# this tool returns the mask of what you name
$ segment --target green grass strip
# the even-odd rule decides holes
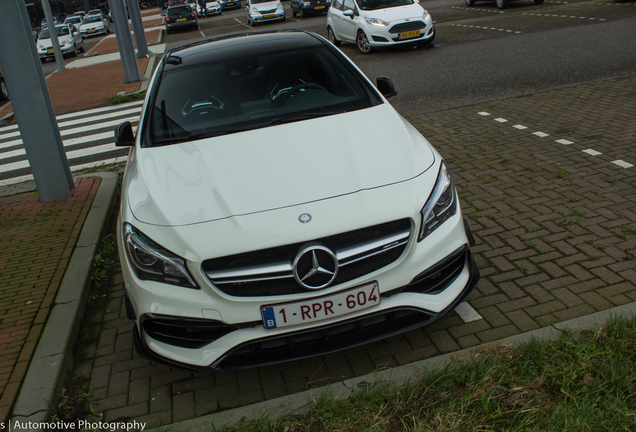
[[[533,341],[517,346],[487,346],[474,350],[469,357],[459,360],[442,370],[427,373],[419,380],[396,389],[388,385],[358,388],[348,400],[321,399],[308,414],[286,416],[279,420],[260,420],[222,428],[223,432],[281,431],[285,432],[350,431],[471,431],[546,431],[563,432],[636,431],[636,320],[617,318],[596,332],[587,332],[576,337],[564,332],[558,341]]]

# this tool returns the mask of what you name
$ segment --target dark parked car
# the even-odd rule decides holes
[[[7,87],[2,74],[1,69],[0,71],[0,101],[4,101],[8,99],[9,96]]]
[[[185,3],[167,7],[165,17],[166,29],[168,34],[172,32],[175,28],[188,27],[198,28],[198,19],[195,11],[193,11],[189,5]]]
[[[331,0],[290,0],[290,4],[292,12],[293,17],[296,17],[299,13],[302,19],[309,14],[316,14],[326,12],[328,11],[331,5]]]

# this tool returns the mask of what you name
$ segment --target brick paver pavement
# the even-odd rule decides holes
[[[117,41],[116,37],[108,37],[103,39],[86,53],[88,55],[101,55],[119,52]],[[145,32],[147,44],[156,43],[160,40],[161,30],[157,29],[155,30]],[[136,49],[136,43],[133,35],[133,45]]]
[[[111,61],[80,68],[68,69],[62,72],[55,73],[46,80],[54,110],[56,114],[84,109],[107,104],[109,98],[120,92],[131,93],[140,90],[141,82],[135,82],[126,84],[122,83],[125,77],[121,61]],[[138,59],[139,69],[142,75],[149,63],[149,58]],[[0,111],[0,117],[13,111],[11,104]]]
[[[122,274],[117,268],[112,286],[96,304],[84,331],[87,336],[77,351],[75,377],[93,385],[95,405],[107,421],[126,418],[149,422],[148,427],[179,421],[296,392],[392,366],[401,365],[516,334],[636,300],[636,167],[622,168],[612,162],[620,159],[636,166],[635,138],[636,76],[580,86],[418,116],[409,119],[445,157],[452,170],[464,212],[478,241],[473,249],[483,277],[468,301],[485,319],[465,324],[455,312],[426,327],[364,346],[324,356],[236,372],[196,373],[177,370],[147,362],[132,351],[132,323],[125,318]],[[601,153],[592,157],[588,149]]]
[[[44,204],[40,203],[37,192],[24,193],[0,198],[0,296],[0,423],[7,420],[10,410],[16,398],[49,312],[50,307],[56,295],[70,257],[101,179],[97,177],[78,179],[71,198]]]

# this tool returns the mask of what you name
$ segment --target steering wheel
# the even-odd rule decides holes
[[[313,83],[301,83],[292,87],[286,92],[282,94],[271,103],[271,108],[278,108],[285,104],[291,97],[302,90],[318,90],[328,92],[325,88],[317,84]]]

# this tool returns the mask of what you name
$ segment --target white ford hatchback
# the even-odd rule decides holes
[[[342,53],[320,36],[304,32],[281,31],[225,37],[172,50],[164,57],[152,79],[135,137],[130,123],[121,124],[116,131],[117,145],[131,147],[122,189],[118,241],[126,289],[127,313],[135,322],[135,342],[139,353],[157,362],[190,369],[235,369],[328,353],[423,326],[453,309],[468,295],[480,277],[470,251],[471,234],[461,212],[448,168],[433,147],[384,99],[395,93],[388,78],[379,78],[377,89]]]
[[[342,41],[355,43],[359,51],[366,54],[371,52],[375,48],[379,48],[407,44],[427,45],[435,39],[435,30],[432,18],[428,12],[421,7],[418,0],[333,0],[327,19],[327,32],[329,40],[338,47]]]

